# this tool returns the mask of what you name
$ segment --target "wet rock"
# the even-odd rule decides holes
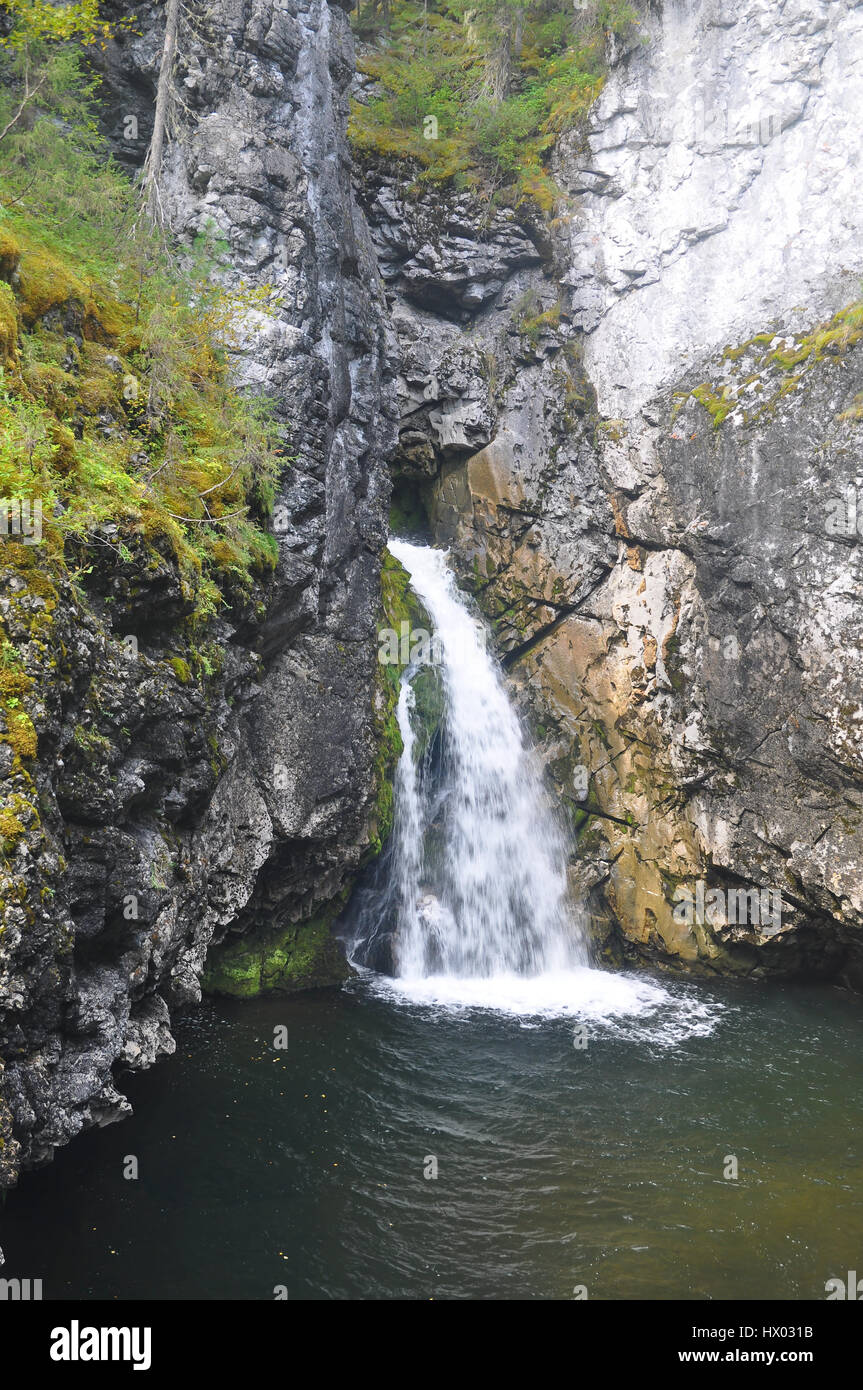
[[[62,593],[54,611],[52,645],[62,656],[40,693],[44,711],[37,717],[39,814],[16,844],[11,877],[26,875],[39,909],[30,921],[14,897],[7,898],[0,947],[0,1055],[6,1063],[0,1107],[0,1181],[11,1182],[19,1164],[40,1164],[78,1132],[129,1113],[114,1076],[119,1066],[147,1066],[173,1050],[168,1010],[198,998],[208,950],[228,932],[252,939],[276,923],[302,965],[293,980],[315,984],[342,979],[346,966],[320,919],[342,896],[377,836],[376,631],[390,483],[386,462],[395,442],[395,362],[382,285],[364,219],[352,194],[345,137],[346,91],[354,67],[347,15],[321,0],[246,5],[221,0],[182,31],[176,77],[183,92],[163,170],[165,211],[180,243],[210,229],[231,248],[221,271],[227,283],[276,285],[281,307],[253,324],[236,360],[244,384],[272,395],[290,432],[290,456],[272,516],[281,558],[258,613],[239,612],[207,634],[217,652],[211,673],[191,672],[174,647],[175,626],[189,613],[189,600],[170,557],[148,571],[137,554],[91,577],[87,603]],[[139,32],[109,45],[102,58],[107,131],[120,158],[137,168],[148,145],[164,22],[164,6],[146,3],[137,10]],[[36,604],[22,608],[14,577],[5,575],[0,599],[10,636],[26,649]],[[6,786],[24,797],[10,762]],[[130,658],[122,642],[134,636],[138,655]],[[285,950],[280,973],[292,973]]]
[[[551,160],[559,184],[576,199],[552,227],[553,260],[519,261],[504,235],[493,276],[480,265],[475,303],[460,298],[458,276],[466,251],[496,237],[466,198],[456,220],[445,200],[403,197],[384,170],[363,171],[362,196],[388,282],[401,352],[400,499],[413,494],[494,628],[499,650],[578,844],[572,890],[590,904],[600,952],[610,963],[648,961],[735,973],[815,973],[853,983],[861,978],[861,680],[853,615],[860,601],[857,445],[861,384],[856,331],[830,333],[803,370],[772,361],[859,293],[846,273],[863,243],[851,126],[844,112],[863,74],[863,8],[824,1],[804,20],[789,6],[766,29],[758,6],[653,7],[643,16],[646,40],[618,53],[587,133],[562,137]],[[674,895],[698,881],[732,896],[740,888],[782,892],[781,925],[716,911],[709,920],[687,922]]]

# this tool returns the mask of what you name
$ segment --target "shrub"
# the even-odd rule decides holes
[[[546,153],[557,137],[582,122],[603,86],[607,36],[627,34],[638,22],[637,11],[625,0],[599,0],[579,12],[561,0],[536,0],[528,5],[511,0],[402,0],[380,15],[374,2],[359,11],[353,20],[361,35],[375,34],[380,47],[360,63],[361,70],[376,81],[372,96],[353,103],[349,131],[358,152],[410,159],[419,167],[418,181],[452,179],[457,185],[488,189],[500,200],[535,202],[546,212],[560,195],[545,166]],[[426,139],[425,121],[430,115],[437,119],[437,139]]]

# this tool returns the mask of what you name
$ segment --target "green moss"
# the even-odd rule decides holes
[[[727,361],[737,362],[755,349],[762,350],[770,345],[774,337],[773,333],[761,333],[755,335],[742,344],[726,347],[722,355]]]
[[[401,621],[411,622],[417,611],[416,605],[411,601],[409,574],[396,558],[386,549],[382,556],[381,579],[381,592],[384,623],[398,632]]]
[[[168,663],[172,668],[177,678],[181,684],[187,684],[191,682],[192,678],[192,673],[189,664],[181,657],[175,656],[168,659]]]
[[[443,687],[439,672],[435,668],[427,667],[419,671],[411,683],[415,698],[414,717],[415,738],[414,753],[418,762],[423,758],[432,739],[439,728],[444,711],[445,703]]]
[[[840,414],[838,418],[843,421],[849,421],[857,423],[863,419],[863,392],[858,392],[855,396],[851,406]]]
[[[73,744],[85,761],[92,767],[100,765],[110,759],[114,751],[113,746],[109,739],[95,731],[80,725],[75,728],[73,735]]]
[[[694,389],[690,395],[709,413],[713,422],[714,429],[719,429],[726,418],[734,409],[737,402],[730,394],[728,387],[723,387],[719,393],[713,390],[709,383],[704,383]]]
[[[779,403],[803,385],[807,374],[819,364],[839,360],[863,338],[863,301],[855,301],[809,332],[785,339],[780,347],[772,346],[781,335],[767,332],[757,334],[737,346],[726,347],[723,356],[732,379],[720,386],[705,382],[690,392],[673,391],[671,417],[672,424],[688,400],[693,397],[710,415],[715,428],[719,429],[731,412],[739,407],[744,424],[751,425],[770,417]],[[863,419],[863,409],[858,400],[838,418],[845,420]],[[751,363],[756,369],[743,377],[742,362]]]
[[[4,854],[8,854],[12,852],[15,846],[25,833],[25,828],[19,819],[9,810],[4,808],[0,810],[0,838]]]
[[[84,285],[57,256],[34,242],[24,229],[20,227],[18,234],[21,256],[18,274],[18,291],[20,298],[22,320],[28,328],[47,315],[52,309],[75,301],[82,305],[87,296]]]
[[[14,296],[9,286],[0,280],[0,365],[10,365],[15,363],[18,351],[18,321],[16,303]]]
[[[369,848],[366,858],[379,855],[392,827],[394,807],[393,779],[403,745],[396,714],[401,675],[399,667],[377,662],[373,701],[373,724],[375,740],[375,757],[373,771],[374,800],[369,830]],[[382,556],[381,581],[381,627],[400,633],[402,622],[412,627],[417,610],[410,591],[408,573],[388,550]]]
[[[77,394],[77,405],[79,414],[83,416],[96,416],[108,413],[119,422],[123,419],[123,409],[120,389],[121,381],[116,374],[91,368],[84,379],[80,381]]]
[[[27,365],[22,372],[23,381],[33,399],[47,407],[52,412],[61,416],[73,413],[78,399],[77,384],[75,378],[60,367],[51,363],[35,361]]]
[[[529,289],[512,305],[513,322],[517,332],[529,342],[532,347],[536,348],[543,333],[549,330],[556,330],[560,326],[561,306],[559,301],[547,309],[543,309],[535,290]]]
[[[0,735],[0,741],[9,746],[14,752],[13,770],[18,771],[30,759],[35,758],[38,740],[31,718],[22,705],[22,700],[33,687],[32,677],[25,671],[14,645],[4,637],[0,647],[0,711],[6,724],[6,733]]]
[[[224,665],[225,655],[223,647],[215,642],[206,642],[199,646],[191,645],[187,654],[190,666],[195,676],[199,679],[210,679],[219,675]]]
[[[8,793],[0,812],[0,839],[4,855],[8,856],[27,832],[29,826],[38,826],[40,822],[37,809],[26,797],[17,792]]]
[[[0,224],[0,278],[8,281],[17,267],[20,256],[20,244],[6,224]]]
[[[8,703],[3,708],[6,725],[6,735],[0,734],[0,741],[7,743],[12,748],[17,765],[36,757],[38,742],[36,731],[31,719],[24,709],[11,708]]]
[[[216,731],[211,731],[207,737],[207,742],[211,755],[209,763],[214,779],[218,779],[228,765],[228,759],[220,747]]]
[[[0,280],[0,496],[41,496],[45,534],[39,562],[48,574],[77,567],[83,575],[116,559],[155,572],[167,565],[177,570],[188,605],[189,635],[222,608],[259,606],[258,581],[273,573],[278,559],[278,542],[265,526],[283,457],[276,427],[264,406],[237,393],[231,381],[219,338],[245,308],[212,285],[208,269],[181,271],[164,243],[137,245],[132,237],[118,259],[116,229],[76,209],[66,209],[64,236],[57,236],[49,216],[34,216],[26,197],[6,210],[0,264],[16,260],[15,290]],[[136,192],[116,174],[118,199],[133,209]],[[109,546],[92,538],[107,523],[116,528],[117,540]],[[81,338],[77,342],[66,335],[70,315]]]
[[[342,893],[325,909],[307,922],[290,925],[275,931],[256,933],[226,941],[210,950],[202,980],[202,988],[208,993],[250,998],[266,992],[291,992],[341,983],[350,974],[343,953],[331,934],[332,924],[344,905],[347,893]]]
[[[809,333],[797,338],[792,348],[784,347],[773,351],[768,357],[787,371],[806,362],[820,361],[827,355],[840,356],[850,347],[857,343],[863,333],[863,303],[855,302],[839,311],[831,320],[820,325]]]
[[[12,543],[0,545],[0,585],[5,589],[4,598],[10,603],[5,625],[15,633],[16,640],[24,642],[23,631],[27,632],[32,640],[44,641],[49,639],[53,626],[53,615],[57,602],[57,591],[51,583],[51,576],[56,575],[58,550],[57,536],[51,524],[50,499],[42,498],[42,542],[33,544]],[[0,496],[11,494],[0,485]],[[27,492],[22,488],[17,495],[27,497]]]
[[[370,829],[370,847],[373,855],[379,854],[392,829],[394,812],[394,797],[393,782],[396,766],[403,750],[403,743],[395,712],[391,707],[385,718],[377,721],[377,748],[374,770],[375,797],[372,823]]]
[[[393,781],[397,764],[404,748],[396,713],[403,672],[400,666],[378,662],[373,711],[376,748],[374,770],[374,801],[370,829],[369,858],[379,854],[392,828],[394,809]],[[382,614],[381,627],[391,629],[397,634],[419,630],[431,634],[431,620],[411,589],[408,573],[389,551],[384,551],[381,570]],[[417,674],[413,682],[418,730],[417,755],[422,755],[439,720],[444,700],[437,671],[427,668]]]
[[[596,428],[597,435],[613,442],[621,442],[626,436],[627,425],[625,421],[621,419],[606,419],[597,421]]]
[[[7,707],[13,701],[17,701],[32,688],[33,680],[19,667],[0,667],[0,703]]]

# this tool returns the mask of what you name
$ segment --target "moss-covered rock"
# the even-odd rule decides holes
[[[406,644],[399,640],[399,662],[379,662],[379,675],[375,696],[375,724],[378,741],[378,752],[375,768],[375,823],[372,836],[372,854],[380,853],[393,824],[393,781],[398,760],[403,750],[403,743],[396,716],[396,708],[405,667],[401,664],[403,647],[407,656],[413,645],[409,634],[420,632],[432,633],[432,620],[410,586],[409,574],[390,552],[384,552],[381,577],[382,599],[382,628],[409,637]],[[416,700],[418,736],[416,755],[421,757],[440,721],[443,708],[443,696],[439,672],[426,666],[415,675],[412,682]]]
[[[422,760],[440,725],[444,713],[445,701],[443,685],[439,670],[432,667],[425,667],[419,671],[412,681],[415,703],[413,720],[415,735],[414,751],[417,760]]]
[[[8,285],[0,280],[0,364],[7,366],[15,363],[18,353],[18,321],[16,304],[14,296]]]
[[[201,987],[208,993],[250,998],[266,992],[291,992],[340,984],[351,973],[341,948],[331,935],[331,925],[342,903],[341,897],[334,906],[305,923],[292,924],[274,931],[226,941],[210,950]]]
[[[769,423],[779,404],[802,387],[807,376],[820,364],[840,364],[863,336],[863,302],[855,300],[806,333],[793,335],[765,332],[754,335],[742,343],[726,347],[719,364],[721,380],[703,382],[690,389],[673,391],[669,422],[674,424],[690,399],[695,400],[710,416],[715,430],[719,430],[727,419],[749,427]],[[853,406],[838,417],[843,420],[860,418]]]

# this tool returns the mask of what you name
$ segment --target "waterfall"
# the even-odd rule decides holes
[[[598,1030],[631,1026],[660,1043],[711,1031],[713,1009],[683,990],[672,997],[664,987],[647,979],[591,968],[582,914],[567,890],[568,842],[545,791],[537,760],[510,702],[498,667],[487,647],[485,629],[457,587],[443,551],[391,539],[390,550],[404,567],[434,626],[433,657],[443,686],[444,708],[440,731],[431,746],[419,738],[418,655],[405,668],[396,713],[404,745],[395,776],[393,833],[367,884],[356,896],[348,928],[352,963],[375,991],[408,1004],[491,1009],[524,1017],[577,1017],[576,1046],[586,1044],[582,1022]]]
[[[591,969],[582,913],[567,888],[569,844],[546,791],[536,756],[508,697],[499,668],[487,645],[485,629],[456,585],[443,551],[394,539],[389,548],[410,575],[412,588],[428,612],[435,634],[431,646],[445,701],[440,729],[431,749],[419,737],[418,704],[413,687],[419,672],[417,659],[403,671],[397,714],[403,746],[395,777],[393,833],[369,885],[357,895],[353,913],[352,962],[380,988],[416,1002],[495,1008],[521,1014],[604,1015],[618,1007],[638,1011],[648,1000],[621,977]]]
[[[431,617],[445,700],[441,802],[430,844],[429,803],[423,796],[415,764],[410,686],[403,685],[398,714],[404,745],[397,774],[394,870],[399,890],[400,920],[396,938],[397,974],[403,978],[439,976],[487,979],[508,975],[534,977],[588,963],[583,931],[567,892],[567,846],[546,795],[536,761],[508,697],[497,664],[487,648],[484,628],[472,615],[440,550],[393,540],[390,550],[411,576],[411,585]]]

